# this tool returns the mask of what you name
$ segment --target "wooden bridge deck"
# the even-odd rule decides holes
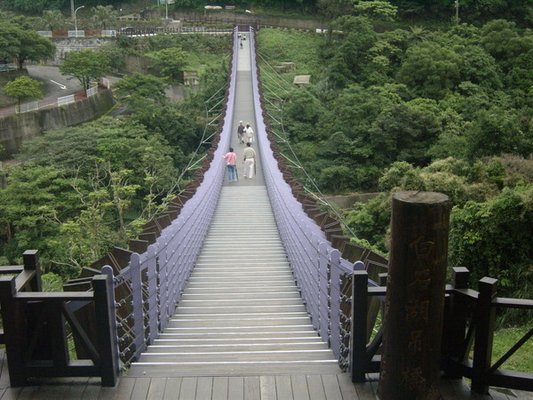
[[[68,378],[48,380],[41,382],[35,380],[35,385],[22,388],[10,388],[4,351],[0,348],[0,400],[168,400],[310,400],[376,400],[377,375],[369,376],[370,382],[363,384],[351,384],[347,374],[337,375],[296,375],[279,376],[265,375],[261,376],[205,377],[121,377],[116,388],[107,388],[101,387],[99,378]],[[466,385],[460,380],[443,380],[440,389],[444,400],[533,400],[533,393],[491,390],[490,395],[471,395]]]

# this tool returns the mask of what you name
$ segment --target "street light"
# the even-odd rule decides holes
[[[82,6],[80,6],[74,10],[74,17],[75,33],[76,38],[77,36],[77,21],[76,14],[78,10],[85,7],[83,4]]]

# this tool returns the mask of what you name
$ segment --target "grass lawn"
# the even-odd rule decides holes
[[[519,340],[527,333],[530,328],[529,326],[523,326],[519,327],[515,327],[502,329],[498,330],[495,334],[493,345],[493,362],[495,362]],[[501,368],[531,373],[533,370],[533,338],[530,338],[522,347],[505,362]]]
[[[295,66],[294,74],[308,74],[316,76],[323,67],[317,64],[318,59],[317,54],[319,50],[319,46],[323,43],[324,37],[320,34],[291,30],[286,30],[263,28],[258,33],[258,51],[262,59],[267,60],[270,65],[275,65],[282,62],[293,62]]]

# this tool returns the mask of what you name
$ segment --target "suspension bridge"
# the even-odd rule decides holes
[[[0,399],[48,398],[53,396],[70,399],[178,399],[183,400],[294,399],[376,399],[376,374],[379,370],[380,333],[375,337],[376,345],[367,346],[367,317],[375,320],[385,289],[365,276],[371,264],[386,269],[384,262],[361,249],[351,247],[358,262],[349,261],[332,243],[341,237],[336,224],[316,210],[315,214],[305,206],[305,197],[296,198],[276,159],[276,145],[270,142],[262,112],[262,102],[256,62],[255,39],[252,29],[239,32],[236,28],[233,40],[232,63],[223,124],[210,152],[211,162],[202,172],[201,182],[177,210],[152,224],[158,234],[145,234],[145,246],[138,246],[138,251],[116,251],[93,275],[82,278],[72,286],[76,291],[57,294],[39,294],[40,286],[36,252],[24,253],[24,267],[3,267],[0,283],[0,295],[5,332],[2,337],[7,349],[0,380]],[[257,153],[255,179],[242,179],[243,149],[236,134],[239,121],[250,122],[255,128],[254,147]],[[223,156],[231,146],[237,153],[239,182],[227,182]],[[446,399],[472,398],[460,380],[442,384],[441,393]],[[353,310],[357,302],[366,305],[357,332],[353,330]],[[366,313],[367,287],[373,287],[374,302],[367,304],[374,312]],[[348,296],[355,284],[363,285],[361,294]],[[358,346],[356,336],[362,332],[364,338]],[[117,268],[121,258],[125,260],[125,268]]]

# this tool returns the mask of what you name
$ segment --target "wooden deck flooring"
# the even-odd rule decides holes
[[[177,400],[374,400],[379,399],[376,393],[378,376],[374,374],[369,377],[369,382],[362,384],[351,384],[348,374],[324,375],[288,375],[193,377],[121,377],[116,388],[107,388],[101,387],[99,378],[66,378],[35,381],[35,385],[22,388],[10,388],[4,350],[0,349],[0,400],[164,400],[168,399]],[[493,390],[486,396],[471,394],[462,380],[443,380],[440,390],[444,400],[533,400],[533,393],[512,391],[503,389]]]

